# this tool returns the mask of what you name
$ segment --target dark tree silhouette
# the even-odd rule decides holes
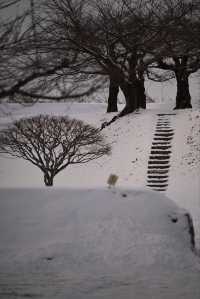
[[[45,1],[33,0],[28,2],[21,11],[19,15],[11,14],[10,18],[0,18],[0,103],[5,99],[9,98],[11,101],[20,102],[34,102],[40,99],[60,100],[75,99],[87,96],[103,86],[105,81],[101,76],[93,76],[90,74],[82,74],[80,71],[81,66],[84,62],[82,55],[74,50],[67,44],[62,44],[60,49],[52,39],[49,39],[49,33],[53,30],[46,20],[45,10],[42,4]],[[15,5],[21,2],[18,0],[2,0],[0,3],[0,12],[2,16],[9,14],[10,6],[14,12]]]
[[[108,100],[107,111],[108,113],[113,112],[117,112],[118,110],[117,102],[118,100],[119,86],[117,82],[111,77],[113,76],[110,76],[109,85],[109,93]]]
[[[144,77],[145,71],[152,59],[147,53],[151,43],[154,38],[154,31],[152,36],[149,27],[151,23],[151,16],[147,7],[144,11],[143,0],[130,2],[128,1],[117,1],[117,6],[115,1],[93,0],[94,1],[80,0],[77,1],[67,0],[58,1],[52,0],[46,4],[49,10],[48,14],[49,18],[48,22],[52,27],[53,39],[55,39],[55,31],[57,35],[56,45],[66,42],[76,51],[80,53],[97,67],[97,69],[87,67],[87,72],[99,73],[106,76],[110,79],[109,101],[108,111],[118,110],[116,106],[118,89],[119,87],[124,95],[126,104],[124,108],[119,114],[120,117],[139,108],[145,108],[146,102],[144,83]]]
[[[199,1],[173,0],[175,1],[167,0],[162,1],[157,1],[153,8],[154,17],[155,21],[154,21],[156,30],[159,34],[155,41],[154,53],[156,58],[155,66],[165,71],[173,73],[175,79],[177,84],[176,104],[175,109],[180,109],[191,108],[191,97],[189,87],[189,79],[190,75],[198,71],[200,67],[199,49],[200,43],[199,35],[200,29],[199,15],[200,9],[200,5]]]
[[[45,116],[41,115],[33,118],[22,119],[16,122],[9,128],[0,132],[0,152],[15,157],[22,158],[30,162],[39,168],[44,173],[44,182],[46,186],[52,186],[54,178],[57,174],[71,164],[86,163],[110,153],[111,149],[109,145],[105,142],[103,137],[100,133],[99,130],[78,120],[65,117]]]

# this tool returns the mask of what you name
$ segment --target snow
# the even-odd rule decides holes
[[[60,299],[131,298],[143,299],[148,298],[157,298],[161,299],[174,298],[188,298],[199,299],[200,291],[199,279],[200,273],[200,265],[198,257],[191,252],[187,223],[184,211],[180,210],[173,202],[163,195],[150,191],[145,191],[141,189],[131,190],[117,188],[91,189],[24,189],[1,189],[0,212],[0,236],[1,241],[0,252],[0,297],[4,299],[9,298],[53,298]],[[177,222],[172,222],[173,218],[177,218]]]
[[[166,82],[154,82],[150,80],[146,80],[145,83],[145,89],[148,95],[157,102],[165,103],[168,102],[174,105],[174,100],[176,97],[177,88],[175,79],[172,79]],[[200,89],[199,72],[190,75],[189,79],[190,93],[192,98],[192,102],[193,108],[200,108],[200,100],[199,102],[200,96]]]
[[[186,209],[191,213],[195,227],[197,248],[200,248],[200,110],[188,110],[186,111],[179,111],[174,119],[175,137],[173,143],[172,168],[171,166],[169,188],[166,194],[172,199],[180,206],[184,207]]]
[[[148,109],[121,118],[102,131],[108,141],[112,146],[112,154],[84,165],[70,166],[55,177],[55,187],[50,190],[44,187],[42,174],[39,169],[23,160],[0,156],[0,290],[4,286],[2,298],[24,298],[24,297],[81,299],[88,298],[153,298],[190,298],[195,299],[200,297],[199,276],[199,260],[190,249],[188,230],[184,214],[186,209],[191,214],[195,226],[196,246],[200,250],[200,144],[199,140],[200,122],[200,112],[198,108],[178,111],[171,119],[175,134],[172,144],[171,164],[168,190],[164,193],[152,192],[146,186],[148,161],[158,113],[172,112],[173,102],[169,101],[165,104],[149,104]],[[105,121],[109,120],[116,114],[106,114],[106,104],[78,103],[38,103],[32,106],[22,106],[15,104],[2,104],[0,108],[0,127],[5,127],[14,120],[40,114],[67,115],[80,119],[98,127]],[[116,189],[107,190],[107,180],[111,173],[119,177]],[[178,215],[178,223],[172,223],[170,215]]]

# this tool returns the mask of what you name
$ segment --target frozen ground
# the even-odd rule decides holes
[[[184,212],[179,210],[175,204],[163,195],[151,191],[118,189],[113,190],[105,189],[88,190],[84,189],[19,189],[1,189],[0,210],[0,298],[5,299],[27,298],[66,299],[106,299],[111,298],[136,299],[181,299],[185,298],[200,299],[200,269],[199,258],[192,253],[190,246],[188,228]]]

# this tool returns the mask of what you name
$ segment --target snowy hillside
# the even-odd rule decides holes
[[[137,114],[131,114],[117,121],[102,131],[106,136],[108,141],[112,146],[112,155],[89,163],[85,165],[69,167],[58,175],[55,179],[55,187],[89,188],[106,186],[109,175],[113,173],[119,176],[117,186],[130,188],[145,187],[147,182],[147,174],[148,160],[151,148],[152,141],[159,112],[171,112],[172,106],[160,104],[149,104],[148,109]],[[166,194],[180,206],[190,211],[195,222],[197,243],[199,247],[200,241],[200,186],[199,182],[200,172],[200,132],[200,114],[199,110],[188,110],[186,111],[176,111],[176,115],[172,118],[172,124],[175,134],[172,144],[171,166],[169,174],[169,184]],[[112,114],[105,114],[106,104],[77,104],[63,103],[45,104],[39,103],[30,107],[22,107],[15,105],[1,107],[1,126],[5,125],[11,120],[26,116],[35,115],[42,113],[46,114],[67,115],[83,120],[98,127],[106,120],[111,120]],[[43,186],[42,174],[37,168],[22,160],[16,159],[7,159],[0,157],[0,187],[39,187]]]

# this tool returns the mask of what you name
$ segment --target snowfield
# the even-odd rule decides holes
[[[149,104],[147,110],[129,115],[118,120],[102,131],[108,141],[112,146],[112,154],[86,164],[68,167],[55,178],[55,187],[49,189],[44,187],[42,174],[39,169],[23,160],[0,156],[0,298],[54,298],[58,299],[113,298],[159,299],[200,298],[200,274],[199,259],[191,249],[186,216],[186,210],[191,214],[195,228],[196,246],[200,250],[200,113],[198,109],[176,112],[172,119],[172,123],[175,134],[172,143],[172,153],[170,161],[169,184],[166,192],[154,192],[147,188],[147,166],[158,113],[172,112],[172,102],[165,104]],[[41,114],[66,115],[80,119],[98,127],[105,121],[110,120],[115,114],[106,114],[106,104],[38,103],[30,107],[13,104],[0,105],[0,127],[5,127],[15,119]],[[110,174],[115,174],[119,177],[115,189],[108,189],[107,181]]]
[[[199,299],[200,291],[200,266],[199,259],[191,250],[187,221],[183,211],[179,209],[173,202],[163,195],[151,191],[119,189],[92,189],[88,190],[58,189],[2,189],[0,204],[0,234],[1,238],[0,257],[0,298],[23,298],[70,299],[123,298],[127,299],[135,298],[139,299],[152,298],[166,299],[173,298],[179,299],[186,298]]]

